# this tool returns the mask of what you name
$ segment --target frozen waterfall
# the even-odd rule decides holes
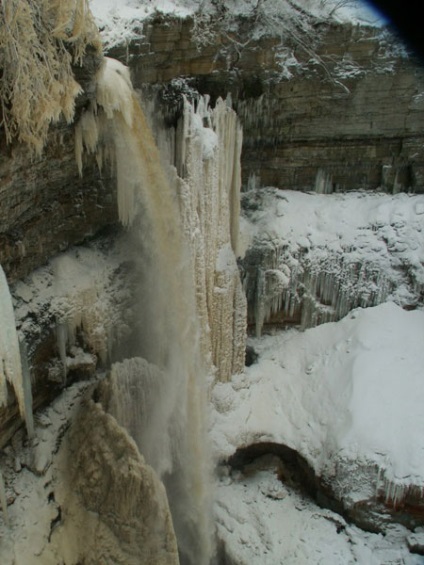
[[[95,153],[100,167],[108,163],[116,172],[120,221],[129,229],[129,239],[137,247],[140,277],[137,304],[140,322],[139,357],[115,363],[112,369],[110,409],[115,418],[132,434],[147,462],[152,465],[166,486],[182,561],[188,565],[207,565],[213,556],[212,485],[211,466],[206,438],[207,386],[210,376],[225,380],[244,366],[244,342],[246,327],[246,304],[236,265],[240,179],[241,130],[235,114],[226,102],[219,100],[214,110],[210,109],[206,98],[201,98],[195,108],[185,100],[183,115],[175,133],[176,161],[170,175],[161,164],[161,156],[136,95],[132,90],[128,68],[108,58],[98,78],[97,101],[83,115],[76,129],[76,155],[81,173],[83,169],[83,149]]]

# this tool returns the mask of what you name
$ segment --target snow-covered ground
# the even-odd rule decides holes
[[[221,479],[218,485],[215,511],[217,522],[218,535],[225,544],[229,563],[239,565],[350,565],[354,563],[361,565],[422,565],[424,561],[422,556],[409,553],[407,541],[411,533],[401,526],[390,526],[385,535],[365,532],[349,524],[339,515],[319,507],[299,493],[283,485],[272,472],[262,470],[251,476],[240,475]]]

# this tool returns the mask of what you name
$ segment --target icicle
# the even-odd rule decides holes
[[[63,374],[63,385],[66,386],[67,374],[66,350],[68,341],[67,328],[66,323],[62,322],[57,325],[56,330],[56,336],[60,359],[62,364]]]
[[[27,423],[28,432],[32,433],[31,427],[32,417],[32,406],[29,405],[30,399],[27,391],[28,383],[24,383],[25,376],[23,374],[21,363],[21,356],[18,337],[16,330],[12,299],[4,272],[0,264],[0,314],[1,318],[0,333],[0,406],[6,405],[7,401],[7,381],[13,386],[22,419]]]
[[[233,373],[241,371],[244,366],[245,314],[246,306],[235,257],[238,251],[238,225],[240,190],[240,158],[242,134],[240,126],[235,114],[222,99],[218,99],[214,109],[209,108],[209,97],[200,97],[196,110],[184,99],[184,115],[178,127],[176,148],[177,160],[177,169],[184,178],[179,187],[180,208],[182,212],[183,230],[188,238],[195,279],[198,312],[202,323],[202,338],[203,348],[212,352],[212,360],[218,368],[217,379],[228,380]],[[233,308],[236,303],[241,310]]]
[[[82,158],[83,148],[85,147],[89,153],[95,153],[98,144],[99,136],[97,121],[93,110],[89,110],[84,112],[75,127],[75,154],[80,176],[82,176]]]
[[[322,169],[318,169],[316,176],[315,183],[315,192],[319,194],[330,194],[333,192],[332,179],[330,175]]]
[[[5,523],[8,527],[10,525],[7,504],[5,486],[2,474],[0,469],[0,505],[2,509]]]

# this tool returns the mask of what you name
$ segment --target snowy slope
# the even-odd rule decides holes
[[[102,34],[104,44],[109,47],[125,43],[140,36],[140,23],[155,12],[181,17],[186,17],[200,11],[205,14],[213,12],[214,8],[211,0],[202,1],[196,0],[90,0],[90,6]],[[385,23],[381,16],[365,3],[355,0],[344,2],[337,0],[297,0],[295,3],[318,18],[325,19],[330,17],[340,22],[351,22],[365,25],[380,26]],[[226,11],[234,15],[240,14],[245,15],[252,13],[256,5],[261,3],[250,0],[232,0],[224,3]],[[264,7],[268,16],[273,16],[281,14],[289,8],[285,0],[265,0]]]

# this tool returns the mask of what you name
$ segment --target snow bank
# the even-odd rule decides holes
[[[259,196],[259,207],[257,211],[247,212],[247,217],[251,222],[250,235],[257,241],[269,241],[276,245],[284,245],[293,257],[300,251],[306,251],[310,261],[317,260],[328,254],[343,254],[348,262],[373,263],[396,279],[399,268],[409,266],[418,284],[424,284],[424,233],[423,229],[424,215],[424,195],[394,194],[360,192],[333,194],[302,193],[288,190],[262,189]],[[254,199],[258,198],[257,193],[252,193]]]
[[[182,0],[175,2],[171,0],[153,0],[149,1],[137,0],[91,0],[90,6],[91,10],[100,29],[104,45],[109,48],[118,45],[124,45],[141,36],[140,23],[157,11],[167,14],[171,14],[177,17],[186,17],[193,13],[196,7],[196,2],[189,0]]]
[[[347,318],[337,323],[329,323],[302,333],[292,331],[254,341],[260,356],[260,361],[231,383],[215,385],[213,397],[215,408],[212,433],[217,458],[229,456],[238,447],[261,441],[279,442],[299,451],[313,466],[318,474],[334,465],[336,461],[361,461],[365,464],[374,464],[384,470],[385,479],[397,484],[424,485],[424,383],[421,369],[424,364],[424,313],[419,311],[406,312],[394,304],[386,303],[374,308],[356,310]]]

